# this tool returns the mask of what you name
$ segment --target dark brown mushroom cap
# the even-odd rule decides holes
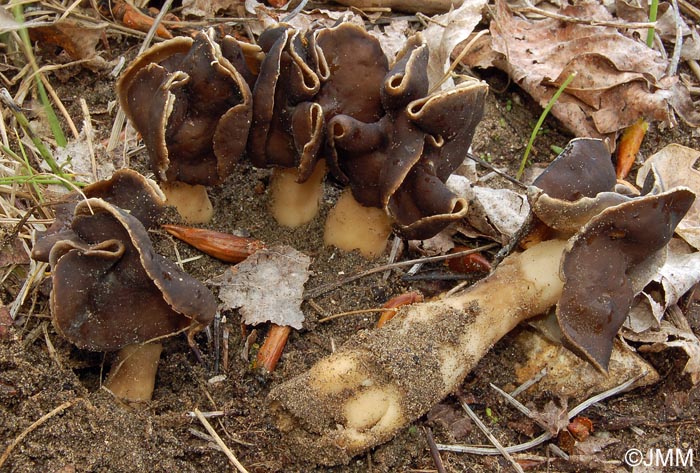
[[[381,89],[381,99],[385,110],[400,109],[408,105],[411,101],[423,98],[429,93],[429,82],[427,68],[429,53],[428,46],[425,42],[423,37],[420,33],[410,37],[397,56],[393,66],[383,79],[383,85]]]
[[[566,346],[602,371],[607,370],[614,339],[630,309],[635,293],[634,272],[644,268],[644,263],[664,249],[673,235],[674,230],[694,201],[695,195],[687,188],[678,188],[664,193],[637,198],[606,209],[592,219],[570,240],[562,258],[561,275],[564,282],[564,289],[557,307],[557,316]]]
[[[71,227],[80,241],[61,241],[55,244],[50,253],[53,287],[51,295],[52,319],[57,331],[78,347],[98,351],[116,350],[128,344],[143,342],[185,329],[194,332],[204,327],[213,319],[217,306],[214,296],[204,285],[179,269],[176,265],[154,252],[146,230],[139,220],[102,199],[88,199],[77,204]]]
[[[393,219],[399,232],[407,238],[420,239],[433,236],[452,222],[463,218],[467,211],[467,202],[453,194],[445,184],[446,179],[464,160],[478,123],[482,117],[487,88],[484,83],[474,81],[428,95],[427,65],[428,61],[427,47],[418,34],[409,40],[407,46],[383,81],[381,94],[386,114],[376,123],[367,123],[341,114],[331,119],[328,126],[328,161],[332,174],[342,182],[349,183],[356,199],[363,205],[385,208]]]
[[[55,206],[55,221],[45,232],[37,232],[35,245],[32,250],[32,259],[48,262],[51,249],[56,242],[67,239],[76,241],[77,237],[71,228],[75,207],[82,198],[100,198],[128,212],[137,219],[148,229],[155,228],[158,224],[165,207],[164,196],[155,182],[130,169],[121,169],[114,172],[110,179],[99,181],[83,188],[82,195],[76,192],[66,196],[63,202]]]
[[[320,89],[320,81],[312,55],[308,54],[309,45],[298,31],[287,25],[266,30],[259,38],[259,44],[266,55],[260,67],[260,72],[253,91],[253,122],[248,142],[248,156],[256,167],[274,166],[299,169],[297,180],[302,182],[308,179],[319,157],[319,151],[323,137],[324,121],[319,106],[311,101]]]
[[[144,139],[151,161],[151,166],[160,180],[186,182],[192,184],[214,185],[223,181],[232,171],[235,163],[244,151],[251,118],[251,95],[248,85],[232,64],[223,56],[220,48],[207,33],[201,32],[194,39],[178,37],[153,47],[135,60],[124,73],[117,83],[117,92],[125,112]]]
[[[610,153],[602,140],[589,138],[578,138],[570,141],[566,148],[559,155],[532,184],[541,189],[552,198],[574,201],[582,197],[595,197],[598,193],[612,191],[616,183],[616,176]]]
[[[377,39],[372,36],[361,26],[350,23],[342,23],[335,27],[322,29],[316,32],[312,52],[315,57],[322,83],[315,100],[323,109],[326,122],[338,115],[346,115],[367,123],[378,121],[384,114],[380,93],[380,88],[389,69],[388,61]]]

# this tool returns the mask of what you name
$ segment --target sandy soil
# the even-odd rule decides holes
[[[253,371],[242,357],[244,342],[237,313],[223,313],[222,326],[230,330],[228,371],[215,373],[211,367],[214,355],[212,342],[204,333],[197,337],[206,364],[199,363],[182,337],[166,341],[152,403],[139,409],[116,402],[99,384],[112,356],[77,350],[55,334],[49,322],[46,282],[38,292],[32,317],[21,317],[11,335],[0,342],[0,453],[38,419],[60,406],[61,410],[18,441],[1,471],[36,472],[233,471],[225,455],[193,432],[206,432],[200,422],[187,414],[194,409],[224,412],[210,422],[241,462],[251,472],[335,471],[340,472],[434,471],[423,427],[430,427],[439,443],[487,444],[486,438],[464,417],[454,396],[445,400],[439,408],[401,432],[395,439],[344,466],[321,468],[297,463],[298,452],[289,451],[266,411],[266,395],[271,387],[301,372],[358,331],[372,328],[377,314],[354,315],[325,323],[316,322],[324,315],[357,309],[378,307],[389,298],[412,288],[433,296],[453,283],[403,281],[404,270],[396,270],[350,283],[313,301],[323,313],[305,303],[302,308],[307,316],[306,330],[293,333],[277,370],[269,377]],[[612,467],[632,471],[619,464],[628,448],[692,448],[700,458],[700,390],[680,374],[687,358],[681,351],[672,350],[645,356],[661,373],[661,383],[616,397],[591,408],[584,413],[592,420],[596,434],[620,440],[598,456]],[[314,258],[308,288],[384,263],[386,258],[372,262],[322,246],[323,219],[341,189],[328,182],[320,216],[309,225],[293,230],[278,227],[267,211],[268,172],[242,164],[226,183],[210,191],[217,213],[209,227],[224,231],[243,231],[270,244],[286,243]],[[474,152],[505,168],[516,169],[539,110],[524,93],[507,84],[502,74],[488,73],[483,76],[493,85],[485,115],[474,143]],[[492,392],[487,383],[512,387],[514,364],[524,356],[513,346],[513,333],[497,344],[467,379],[460,390],[504,445],[524,442],[541,431]],[[101,139],[107,136],[113,118],[107,112],[107,102],[114,99],[113,83],[106,75],[82,71],[68,83],[55,85],[74,116],[81,116],[77,97],[86,97]],[[499,471],[511,468],[503,458],[442,453],[446,471]],[[536,144],[535,162],[547,162],[555,156],[548,145],[564,145],[569,139],[550,118]],[[670,142],[692,145],[690,131],[681,126],[664,132],[653,128],[644,145],[644,156]],[[225,265],[206,256],[185,265],[188,272],[204,281],[227,270]],[[161,234],[154,234],[158,250],[174,259],[176,248],[183,259],[200,253]],[[581,471],[603,468],[554,458],[549,464],[533,462],[533,471]],[[1,293],[4,304],[11,303],[24,276],[18,270],[5,281]],[[691,299],[684,306],[696,333],[700,333],[700,306]],[[541,407],[553,396],[537,392],[521,398]],[[117,56],[128,47],[133,55],[134,44],[114,45],[109,54]],[[549,456],[544,445],[527,452],[544,459]],[[132,166],[143,169],[145,154],[132,157]],[[225,374],[224,381],[210,382],[213,375]],[[83,94],[89,84],[92,94]],[[406,252],[401,258],[416,257]]]

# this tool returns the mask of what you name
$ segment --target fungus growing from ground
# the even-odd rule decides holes
[[[571,239],[557,239],[541,242],[522,252],[507,257],[488,277],[467,289],[439,300],[408,306],[380,330],[360,332],[332,354],[316,363],[310,370],[274,388],[270,394],[271,407],[279,426],[292,444],[306,445],[307,460],[326,465],[346,463],[355,455],[393,437],[398,430],[422,415],[461,384],[464,378],[491,346],[520,322],[546,311],[556,303],[561,329],[570,346],[601,369],[606,369],[612,340],[631,304],[631,296],[649,277],[649,266],[658,263],[677,225],[694,200],[694,194],[685,187],[618,202],[594,215]]]
[[[181,332],[187,332],[189,340],[212,320],[217,307],[215,297],[204,285],[179,269],[174,263],[155,253],[144,225],[134,216],[102,199],[91,198],[80,202],[76,205],[70,228],[76,238],[56,241],[50,251],[52,289],[50,301],[52,320],[57,332],[79,348],[94,351],[120,351],[106,382],[106,386],[118,397],[131,401],[145,401],[151,399],[157,364],[161,349],[158,339]]]
[[[321,163],[326,133],[326,122],[337,114],[344,114],[364,120],[375,121],[382,113],[379,90],[382,80],[388,69],[387,60],[377,40],[357,25],[345,23],[333,28],[325,28],[305,34],[285,24],[265,31],[258,41],[266,53],[253,93],[253,122],[248,147],[248,153],[252,163],[259,167],[272,167],[271,202],[272,212],[279,223],[289,226],[298,226],[309,221],[316,215],[322,193],[322,182],[325,175],[325,166]]]
[[[380,92],[384,115],[374,122],[366,122],[351,116],[339,114],[328,121],[329,164],[332,174],[341,181],[349,185],[356,200],[364,206],[384,209],[400,234],[409,239],[420,239],[432,237],[451,222],[461,219],[467,212],[467,202],[453,194],[445,184],[446,179],[464,160],[476,127],[482,115],[487,86],[483,82],[467,81],[451,89],[430,93],[427,74],[428,48],[420,34],[409,40],[382,82]]]
[[[237,69],[246,69],[245,53],[235,40],[226,40],[227,58],[213,38],[213,31],[198,33],[195,38],[177,37],[153,46],[133,61],[117,82],[117,92],[123,109],[142,136],[150,157],[151,167],[168,198],[178,209],[185,220],[192,222],[207,222],[211,217],[213,212],[204,187],[219,184],[232,172],[234,165],[245,150],[251,119],[251,92],[244,76]],[[181,204],[197,201],[196,205],[187,207]],[[245,77],[252,73],[246,70]]]

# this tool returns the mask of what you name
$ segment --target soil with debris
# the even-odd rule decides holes
[[[213,371],[214,346],[204,332],[196,338],[205,360],[200,364],[183,337],[167,340],[159,368],[153,401],[138,409],[118,403],[99,384],[113,356],[80,351],[56,335],[49,322],[47,281],[25,305],[14,329],[0,344],[0,456],[9,445],[14,447],[1,470],[14,472],[133,471],[233,471],[225,454],[213,443],[201,437],[207,430],[190,414],[194,409],[224,412],[209,421],[238,459],[251,472],[335,471],[340,472],[436,471],[423,428],[431,428],[437,443],[490,444],[464,414],[453,396],[385,444],[343,466],[323,468],[297,463],[298,452],[289,451],[266,411],[266,396],[270,388],[300,373],[358,331],[371,330],[378,316],[374,313],[347,316],[324,323],[317,322],[322,316],[359,309],[377,308],[390,297],[414,289],[432,297],[455,282],[404,281],[405,270],[395,270],[349,283],[302,306],[307,318],[305,330],[293,333],[276,371],[268,376],[251,369],[256,344],[245,354],[245,341],[237,312],[224,312],[221,327],[229,329],[228,370]],[[583,414],[592,420],[595,435],[619,440],[595,456],[565,460],[550,454],[544,444],[529,451],[523,462],[532,471],[568,471],[609,470],[632,471],[621,462],[627,449],[694,449],[696,466],[700,460],[700,386],[693,387],[681,373],[687,358],[680,349],[644,355],[662,375],[659,384],[626,393],[591,407]],[[310,224],[295,230],[279,227],[267,211],[269,172],[241,164],[230,179],[210,192],[217,213],[208,227],[223,231],[242,231],[269,244],[288,244],[312,257],[312,274],[307,289],[382,264],[386,258],[374,262],[322,246],[323,221],[341,189],[328,182],[320,215]],[[483,122],[479,126],[473,149],[475,154],[514,173],[541,109],[499,73],[488,72],[483,76],[492,86]],[[498,343],[469,376],[459,391],[503,445],[523,443],[542,431],[492,391],[489,382],[507,389],[514,387],[514,366],[524,355],[513,346],[514,332]],[[112,78],[84,70],[67,83],[54,85],[73,117],[82,117],[78,97],[86,98],[100,140],[106,138],[113,118],[106,107],[114,97]],[[512,468],[501,456],[480,456],[442,452],[442,460],[447,471],[492,472]],[[670,142],[697,146],[690,130],[680,126],[670,130],[651,129],[641,153],[646,156]],[[546,163],[555,156],[549,145],[563,146],[570,138],[549,118],[536,142],[534,162]],[[185,264],[185,269],[203,282],[227,270],[227,266],[206,255]],[[172,259],[202,256],[197,251],[158,232],[154,236],[159,251]],[[4,281],[1,293],[4,304],[11,304],[24,278],[20,267]],[[687,297],[683,306],[696,334],[700,334],[700,303]],[[553,397],[546,393],[526,393],[519,398],[541,408]],[[134,55],[136,43],[113,44],[109,56]],[[130,158],[133,167],[144,170],[144,151]],[[49,418],[25,435],[35,421],[48,414]],[[409,259],[418,255],[404,251],[400,258]],[[444,270],[444,266],[436,263],[429,269]],[[569,407],[582,399],[569,399]]]

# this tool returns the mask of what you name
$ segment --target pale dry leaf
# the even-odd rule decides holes
[[[641,352],[659,352],[669,348],[681,348],[689,358],[682,372],[689,375],[692,383],[697,384],[700,380],[700,340],[692,331],[689,327],[680,328],[666,320],[662,320],[658,330],[651,330],[638,334],[634,337],[636,341],[646,342],[648,340],[655,340],[649,345],[644,345],[637,349]],[[659,336],[661,336],[665,339],[659,342]],[[650,331],[648,339],[645,335]]]
[[[428,76],[431,86],[436,84],[442,79],[450,64],[450,57],[456,46],[468,38],[482,18],[482,11],[486,4],[486,0],[464,0],[460,6],[444,14],[433,16],[428,26],[423,32],[430,51],[428,67]]]
[[[396,56],[405,46],[407,37],[411,36],[412,33],[409,22],[406,20],[397,19],[392,21],[382,29],[377,26],[367,31],[368,33],[378,39],[384,53],[391,63]]]
[[[21,23],[15,20],[14,16],[6,10],[12,6],[5,5],[0,7],[0,34],[2,34],[26,28],[31,28],[39,26],[49,26],[53,24],[53,21],[46,21],[36,20],[26,21]]]
[[[182,11],[184,16],[188,17],[205,18],[212,18],[226,14],[237,14],[240,7],[243,6],[243,1],[239,0],[183,0],[182,3],[183,10]]]
[[[220,280],[219,298],[222,302],[222,309],[239,309],[245,324],[255,325],[269,321],[278,325],[287,325],[300,330],[305,316],[300,308],[303,298],[304,285],[310,276],[308,269],[311,261],[310,257],[285,244],[258,251],[225,273]]]
[[[73,172],[79,181],[89,183],[111,177],[116,168],[109,155],[104,144],[95,139],[94,132],[88,137],[84,128],[77,139],[70,139],[65,147],[57,147],[54,151],[56,162],[61,166]],[[93,166],[93,152],[94,154],[94,169]]]
[[[624,326],[638,334],[650,328],[657,328],[667,309],[677,303],[681,297],[695,285],[700,282],[700,253],[696,252],[682,240],[675,238],[668,244],[668,254],[665,262],[642,293],[637,296],[629,315],[625,322]]]
[[[680,86],[678,76],[664,76],[669,60],[634,37],[627,37],[613,27],[568,23],[550,18],[531,20],[514,16],[503,0],[497,2],[495,17],[491,24],[491,40],[489,44],[481,43],[474,53],[466,56],[464,62],[470,66],[491,64],[505,71],[544,107],[564,81],[576,72],[574,79],[552,108],[552,114],[576,135],[611,139],[620,130],[630,125],[641,117],[674,125],[675,121],[674,111],[688,123],[695,126],[700,125],[700,115],[693,105],[687,88]],[[604,7],[595,1],[562,8],[559,13],[572,17],[608,21],[615,20]],[[488,54],[488,46],[497,54]]]
[[[447,179],[447,187],[458,196],[466,198],[469,202],[469,210],[466,219],[471,226],[493,239],[503,244],[507,243],[523,224],[529,212],[529,204],[525,196],[509,189],[503,188],[493,188],[482,186],[473,186],[466,177],[453,174]]]
[[[577,441],[574,447],[576,455],[594,455],[601,452],[605,448],[611,445],[619,442],[619,440],[611,437],[598,437],[591,435],[583,441]]]
[[[583,399],[615,387],[623,380],[631,379],[641,374],[645,375],[633,385],[634,388],[654,384],[661,378],[652,366],[620,340],[615,339],[608,369],[608,374],[604,374],[566,348],[543,335],[538,324],[537,331],[530,329],[524,330],[514,339],[514,345],[524,354],[515,369],[516,381],[522,383],[532,378],[546,368],[548,374],[528,390],[537,393],[549,392],[561,397]]]
[[[638,172],[636,181],[638,186],[642,187],[652,169],[658,177],[658,181],[663,191],[680,186],[686,186],[696,193],[696,195],[700,195],[700,172],[693,167],[700,156],[700,151],[674,143],[665,147],[647,159]],[[689,211],[676,228],[676,233],[696,249],[700,249],[700,199],[696,199]]]

